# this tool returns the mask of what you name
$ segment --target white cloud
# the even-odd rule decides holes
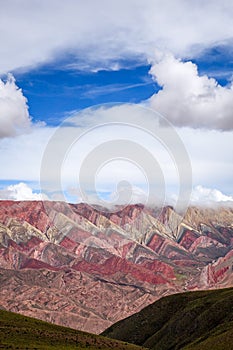
[[[147,120],[144,109],[136,115],[138,110],[127,105],[121,105],[116,107],[109,106],[104,109],[91,109],[78,113],[76,119],[79,132],[76,134],[76,129],[69,126],[60,130],[59,135],[53,142],[52,155],[44,170],[45,180],[52,179],[54,175],[53,171],[60,167],[62,189],[67,192],[71,188],[77,188],[79,170],[84,159],[98,146],[106,142],[120,139],[132,141],[144,147],[146,156],[147,149],[154,156],[164,177],[166,188],[170,195],[178,192],[177,186],[178,176],[176,165],[165,147],[142,129],[129,126],[123,128],[110,125],[89,130],[94,125],[99,125],[113,122],[118,114],[126,123],[130,114],[142,122]],[[215,130],[211,131],[187,128],[178,128],[177,131],[190,157],[193,175],[193,186],[201,185],[206,188],[216,188],[228,195],[232,195],[232,183],[233,161],[231,149],[233,132],[222,132]],[[0,178],[10,181],[16,181],[39,182],[43,155],[50,138],[56,130],[55,128],[33,126],[30,133],[11,138],[6,138],[0,141],[0,155],[1,161]],[[94,174],[98,192],[113,192],[120,181],[125,180],[132,184],[133,188],[142,190],[147,194],[148,186],[144,171],[146,171],[144,157],[138,157],[139,167],[132,161],[111,159],[107,162],[100,161],[98,172]],[[53,180],[54,187],[49,188],[51,192],[59,190]],[[72,143],[74,135],[81,135],[85,131],[82,137],[76,138],[76,142]],[[89,179],[90,167],[85,178]],[[58,161],[61,154],[62,164]],[[41,191],[46,192],[47,187]],[[160,180],[155,177],[154,181]]]
[[[39,193],[35,193],[26,183],[21,182],[19,183],[14,185],[10,185],[0,191],[0,199],[4,199],[21,201],[26,200],[38,200],[47,199],[47,197]]]
[[[34,181],[38,182],[40,177],[40,169],[41,161],[43,156],[43,152],[50,137],[55,130],[55,128],[51,128],[42,126],[33,125],[31,128],[31,132],[19,135],[13,138],[5,138],[0,141],[0,159],[1,163],[0,172],[0,179],[22,181],[20,180],[33,182]]]
[[[0,138],[14,136],[29,129],[31,123],[27,104],[27,100],[24,96],[21,89],[16,86],[14,77],[9,74],[5,83],[0,78]]]
[[[176,128],[185,146],[191,160],[193,177],[193,186],[201,185],[208,188],[219,188],[223,193],[232,194],[232,185],[233,163],[233,155],[231,151],[232,147],[233,131],[223,132],[216,130],[210,130],[186,128]]]
[[[233,202],[233,197],[224,194],[220,191],[216,189],[207,188],[200,185],[197,186],[193,188],[191,199],[191,203],[202,204],[210,204],[214,202],[220,203],[227,202]]]
[[[188,126],[196,128],[203,128],[226,130],[233,130],[233,120],[232,116],[233,104],[233,85],[227,87],[223,87],[216,82],[216,80],[209,78],[205,75],[201,76],[198,73],[197,66],[191,62],[183,62],[170,54],[167,54],[163,56],[152,65],[150,72],[156,81],[162,88],[159,92],[155,94],[150,98],[149,102],[152,107],[163,115],[175,125],[180,126]]]
[[[112,67],[116,61],[122,58],[151,58],[155,48],[172,52],[180,57],[192,56],[200,50],[215,44],[230,41],[233,37],[233,28],[232,24],[233,10],[233,2],[228,0],[196,1],[176,0],[172,1],[168,0],[119,0],[115,1],[103,0],[79,0],[48,0],[35,1],[25,0],[19,1],[10,0],[1,2],[0,23],[0,55],[1,59],[0,72],[5,72],[20,68],[30,67],[57,58],[61,58],[64,51],[79,56],[80,64],[93,69],[97,67]]]
[[[67,152],[65,153],[61,169],[61,181],[64,188],[77,188],[78,182],[78,176],[83,160],[87,159],[93,150],[92,160],[85,172],[85,178],[88,188],[88,181],[94,179],[98,193],[113,193],[120,181],[128,181],[133,187],[133,201],[136,196],[140,201],[144,201],[147,196],[148,184],[152,186],[151,179],[146,172],[146,154],[148,150],[157,162],[165,180],[165,190],[168,199],[173,194],[178,192],[178,180],[177,165],[171,155],[177,146],[176,144],[171,144],[170,154],[164,145],[146,131],[148,118],[152,117],[149,124],[151,133],[156,123],[156,115],[148,114],[148,110],[133,106],[124,104],[115,106],[106,106],[102,108],[84,110],[71,117],[72,122],[79,127],[84,134],[73,143],[73,129],[63,129],[60,138],[65,146],[65,140],[68,140]],[[233,161],[232,154],[229,150],[232,143],[232,132],[225,132],[185,128],[178,128],[177,131],[190,157],[193,175],[193,186],[200,184],[209,188],[216,187],[227,194],[232,192],[232,181]],[[126,151],[124,159],[115,159],[111,152],[110,141],[121,139],[135,142],[145,149],[142,158],[138,155],[138,161],[136,165],[133,159],[129,160]],[[58,145],[62,142],[54,138],[54,149],[51,153],[52,157],[48,162],[50,167],[46,165],[45,169],[48,170],[48,176],[54,176],[49,167],[56,169],[58,162],[54,156],[59,150]],[[155,169],[153,173],[155,183],[159,182],[157,189],[157,198],[164,186],[160,181],[159,174]],[[117,115],[128,125],[123,127],[109,124],[118,120]],[[101,148],[101,157],[97,150],[98,146],[106,143],[106,160]],[[140,121],[142,129],[133,127],[135,121]],[[188,165],[183,163],[181,167],[183,172]],[[97,169],[92,163],[99,162]],[[125,149],[130,147],[130,143],[125,145]],[[96,171],[92,175],[92,166]],[[119,151],[118,157],[123,154]],[[168,132],[167,137],[172,137]],[[138,188],[141,192],[139,197]],[[78,191],[79,196],[83,196]],[[93,129],[94,125],[98,127]]]

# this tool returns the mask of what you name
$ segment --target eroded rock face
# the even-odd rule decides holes
[[[97,210],[85,204],[70,205],[62,202],[24,202],[0,201],[0,307],[71,327],[97,333],[102,331],[111,324],[139,310],[162,296],[187,290],[216,288],[233,285],[232,265],[233,261],[233,210],[228,208],[211,209],[189,208],[183,220],[170,206],[161,210],[145,208],[141,205],[132,205],[113,213]]]

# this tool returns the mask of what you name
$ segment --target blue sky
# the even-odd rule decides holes
[[[232,86],[233,68],[233,31],[232,26],[233,6],[228,0],[196,1],[194,5],[184,0],[167,1],[153,0],[122,0],[110,2],[106,0],[95,1],[55,0],[35,2],[22,0],[23,5],[11,0],[1,5],[0,22],[0,152],[2,167],[0,173],[0,198],[5,199],[38,199],[40,190],[40,175],[43,157],[54,134],[66,119],[71,120],[74,128],[87,132],[91,126],[116,120],[116,110],[123,114],[126,121],[131,112],[127,104],[134,104],[158,112],[173,126],[180,137],[190,158],[194,201],[233,202],[232,178],[233,160],[231,155],[233,122],[233,90]],[[146,184],[135,176],[133,171],[119,163],[103,171],[103,179],[98,180],[101,196],[110,200],[120,176],[131,183],[135,191],[135,201],[142,201]],[[170,166],[171,158],[167,165],[160,159],[161,169],[166,172],[168,197],[174,199],[179,185],[175,179],[175,171]],[[69,183],[68,174],[72,168],[65,169],[63,193],[73,193],[77,183]],[[96,140],[92,146],[97,148],[100,141],[97,135],[92,135],[81,147],[88,148]],[[141,118],[142,128],[148,117],[145,109]],[[51,192],[61,193],[51,185],[51,191],[45,194],[50,200]],[[143,145],[147,144],[147,135],[137,139]],[[110,103],[106,108],[109,117],[102,113],[101,106]],[[67,197],[83,200],[78,192]],[[149,145],[151,152],[155,154],[160,147]],[[109,134],[112,139],[120,136],[110,129]],[[100,105],[93,111],[88,125],[90,108]],[[77,150],[77,159],[81,160],[79,152],[84,156],[85,152]],[[68,147],[62,167],[71,148],[67,142]],[[53,155],[56,159],[56,148]],[[119,108],[114,103],[120,103]]]
[[[74,68],[72,68],[73,58],[69,56],[69,60],[55,61],[49,64],[40,66],[25,72],[17,71],[13,72],[18,85],[23,91],[28,100],[29,111],[34,121],[44,121],[49,125],[58,125],[63,119],[67,112],[77,110],[104,103],[115,102],[123,102],[138,103],[149,98],[153,94],[160,89],[159,85],[155,82],[149,74],[150,66],[147,62],[121,61],[118,70],[105,70],[93,71],[78,69],[78,62]],[[196,63],[200,74],[208,74],[209,77],[213,77],[223,86],[228,85],[233,74],[233,54],[224,46],[215,46],[207,49],[196,57],[192,58],[192,62]]]
[[[148,98],[159,88],[148,74],[150,67],[149,65],[141,65],[135,67],[133,62],[126,62],[125,65],[129,67],[113,71],[103,70],[95,72],[77,70],[66,68],[67,62],[54,62],[53,65],[39,67],[29,72],[23,73],[14,73],[18,86],[22,88],[25,96],[27,97],[31,115],[35,121],[41,120],[50,125],[57,125],[64,117],[66,113],[73,110],[77,110],[89,107],[93,105],[112,102],[125,102],[138,103],[143,100]]]

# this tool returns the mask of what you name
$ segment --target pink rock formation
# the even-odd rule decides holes
[[[153,209],[145,208],[141,205],[132,205],[113,213],[96,209],[84,204],[71,205],[61,202],[26,202],[0,201],[0,307],[75,328],[93,332],[101,332],[112,323],[141,309],[161,296],[186,290],[215,288],[233,285],[232,265],[233,261],[233,210],[229,208],[207,209],[189,208],[183,220],[171,207]]]

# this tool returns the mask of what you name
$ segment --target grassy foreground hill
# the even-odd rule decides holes
[[[58,326],[42,321],[3,310],[0,310],[0,349],[44,349],[48,350],[53,349],[90,349],[88,350],[96,349],[139,350],[144,348],[133,345],[95,335],[60,326]]]
[[[233,288],[226,289],[206,291],[190,292],[172,295],[163,298],[145,308],[138,313],[123,320],[115,324],[103,332],[102,334],[111,338],[125,341],[143,346],[156,350],[176,350],[180,349],[187,350],[233,350]]]

